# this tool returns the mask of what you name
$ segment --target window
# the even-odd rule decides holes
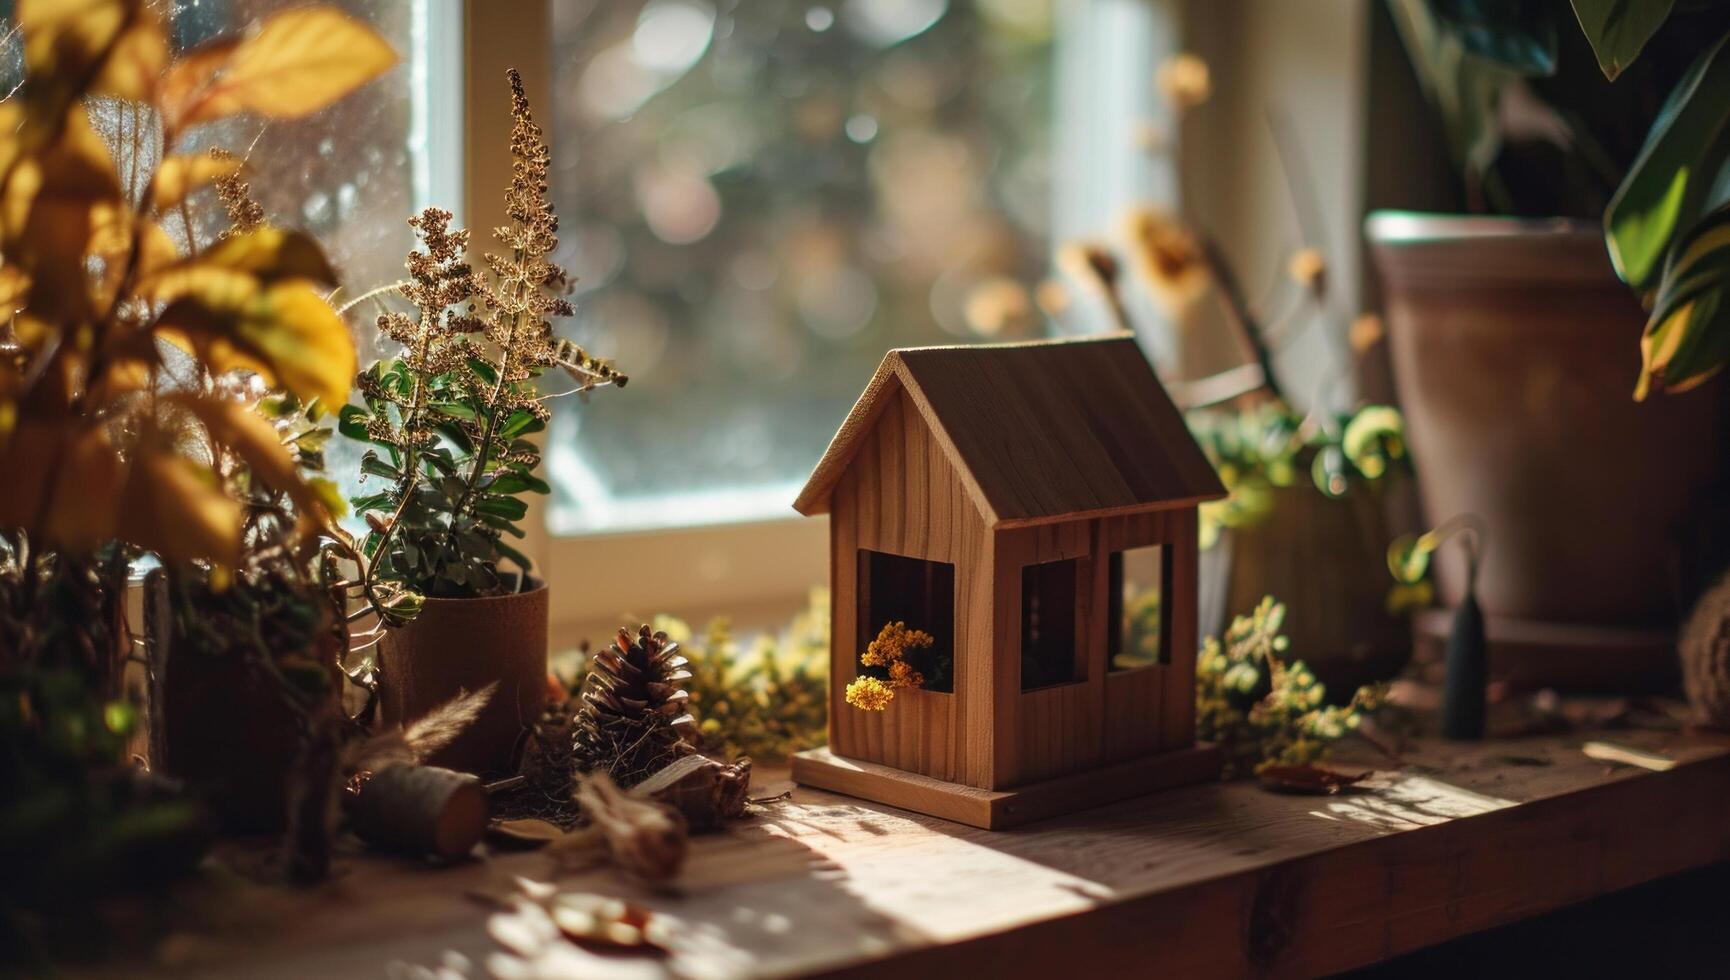
[[[1107,638],[1107,654],[1110,670],[1117,671],[1170,662],[1163,615],[1165,583],[1169,580],[1171,555],[1167,548],[1157,545],[1111,553],[1109,560],[1108,591],[1108,621],[1111,625]]]
[[[268,122],[248,114],[194,130],[184,147],[191,152],[219,145],[247,159],[251,192],[272,223],[305,229],[318,239],[343,279],[343,291],[352,295],[402,278],[404,256],[414,242],[405,218],[431,202],[460,211],[461,182],[460,117],[461,92],[454,77],[431,70],[430,64],[452,65],[461,60],[460,5],[450,0],[337,0],[338,6],[377,29],[399,54],[399,65],[347,97],[306,119]],[[171,45],[179,53],[217,36],[235,34],[263,17],[304,4],[304,0],[200,0],[159,5]],[[221,208],[208,194],[192,198],[191,231],[201,243],[209,243],[228,221]],[[340,438],[329,443],[328,468],[356,488],[361,447]],[[0,41],[0,77],[8,91],[22,79],[22,52],[17,34]],[[111,112],[94,112],[94,125],[123,141],[136,122],[116,105]],[[363,364],[380,354],[377,333],[362,328],[355,335]],[[170,219],[165,230],[184,241],[188,226]],[[0,0],[0,16],[11,21],[14,3]]]
[[[921,689],[952,694],[954,687],[954,566],[948,563],[929,561],[861,549],[858,572],[858,649],[863,651],[886,623],[899,622],[932,635],[934,642],[928,649],[908,651],[907,661],[925,678]]]
[[[548,523],[555,534],[781,517],[886,348],[1039,334],[1044,328],[1028,289],[1046,269],[1053,76],[1051,0],[839,0],[789,3],[752,0],[556,0],[551,9],[554,162],[564,261],[578,280],[573,340],[617,360],[634,377],[627,392],[560,409],[547,455],[556,492]]]
[[[1021,690],[1026,691],[1082,679],[1077,670],[1076,649],[1078,561],[1071,559],[1026,566],[1022,573],[1021,634]]]

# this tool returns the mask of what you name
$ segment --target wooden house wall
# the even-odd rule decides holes
[[[1004,752],[1013,741],[1013,728],[996,731],[992,698],[997,660],[992,654],[991,536],[959,477],[904,390],[887,403],[835,488],[830,504],[832,624],[829,742],[836,753],[983,788],[994,784],[993,746]],[[858,551],[862,548],[954,565],[954,694],[902,689],[884,712],[863,711],[844,703],[844,686],[857,676],[860,648]]]
[[[1004,788],[1193,744],[1194,652],[1196,648],[1196,519],[1193,507],[1159,512],[998,531],[995,566],[998,601],[995,627],[999,660],[1012,668],[1013,674],[997,691],[996,715],[1012,719],[1016,750],[999,766],[995,788]],[[1020,689],[1021,573],[1026,565],[1073,558],[1077,560],[1076,680],[1023,693]],[[1112,672],[1108,669],[1108,631],[1118,627],[1108,620],[1109,553],[1150,545],[1172,548],[1171,577],[1165,584],[1162,620],[1169,662]]]

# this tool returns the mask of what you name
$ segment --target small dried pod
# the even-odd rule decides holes
[[[574,795],[585,816],[603,836],[608,850],[620,867],[650,882],[665,882],[675,877],[682,868],[688,849],[688,833],[684,819],[678,812],[662,804],[633,796],[620,789],[605,773],[598,772],[582,778]]]
[[[751,760],[745,757],[726,764],[699,754],[681,758],[652,775],[632,789],[632,795],[652,799],[677,809],[693,832],[715,829],[724,822],[744,816],[750,780]]]

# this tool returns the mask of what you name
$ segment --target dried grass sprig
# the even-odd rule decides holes
[[[572,315],[568,273],[550,258],[558,246],[558,220],[547,191],[551,152],[531,110],[520,75],[510,71],[512,178],[504,196],[509,223],[493,230],[504,254],[486,253],[478,270],[468,264],[469,232],[450,228],[451,213],[430,208],[411,220],[420,246],[407,258],[408,277],[397,291],[415,310],[386,312],[376,320],[380,333],[402,346],[402,356],[375,364],[357,380],[365,405],[344,408],[341,431],[374,447],[363,459],[363,473],[389,480],[386,490],[353,500],[372,528],[362,548],[377,561],[380,575],[428,596],[494,596],[526,588],[530,559],[504,539],[525,536],[517,524],[528,512],[521,494],[551,492],[536,474],[541,452],[531,437],[545,428],[551,413],[535,382],[545,371],[560,370],[577,384],[566,395],[626,384],[629,379],[610,364],[552,333],[550,319]],[[515,577],[500,572],[504,558],[520,569]]]

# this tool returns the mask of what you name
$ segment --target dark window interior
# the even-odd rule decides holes
[[[1025,566],[1022,575],[1021,688],[1025,691],[1076,680],[1075,647],[1077,602],[1077,563],[1074,559]]]
[[[954,690],[954,565],[861,549],[859,553],[859,603],[857,653],[864,651],[885,624],[897,621],[932,635],[935,643],[928,649],[909,652],[908,661],[926,678],[921,689],[950,693]]]
[[[1166,615],[1166,584],[1170,579],[1171,549],[1156,545],[1112,553],[1109,558],[1108,623],[1112,624],[1107,635],[1108,665],[1115,671],[1170,662],[1168,625]]]

